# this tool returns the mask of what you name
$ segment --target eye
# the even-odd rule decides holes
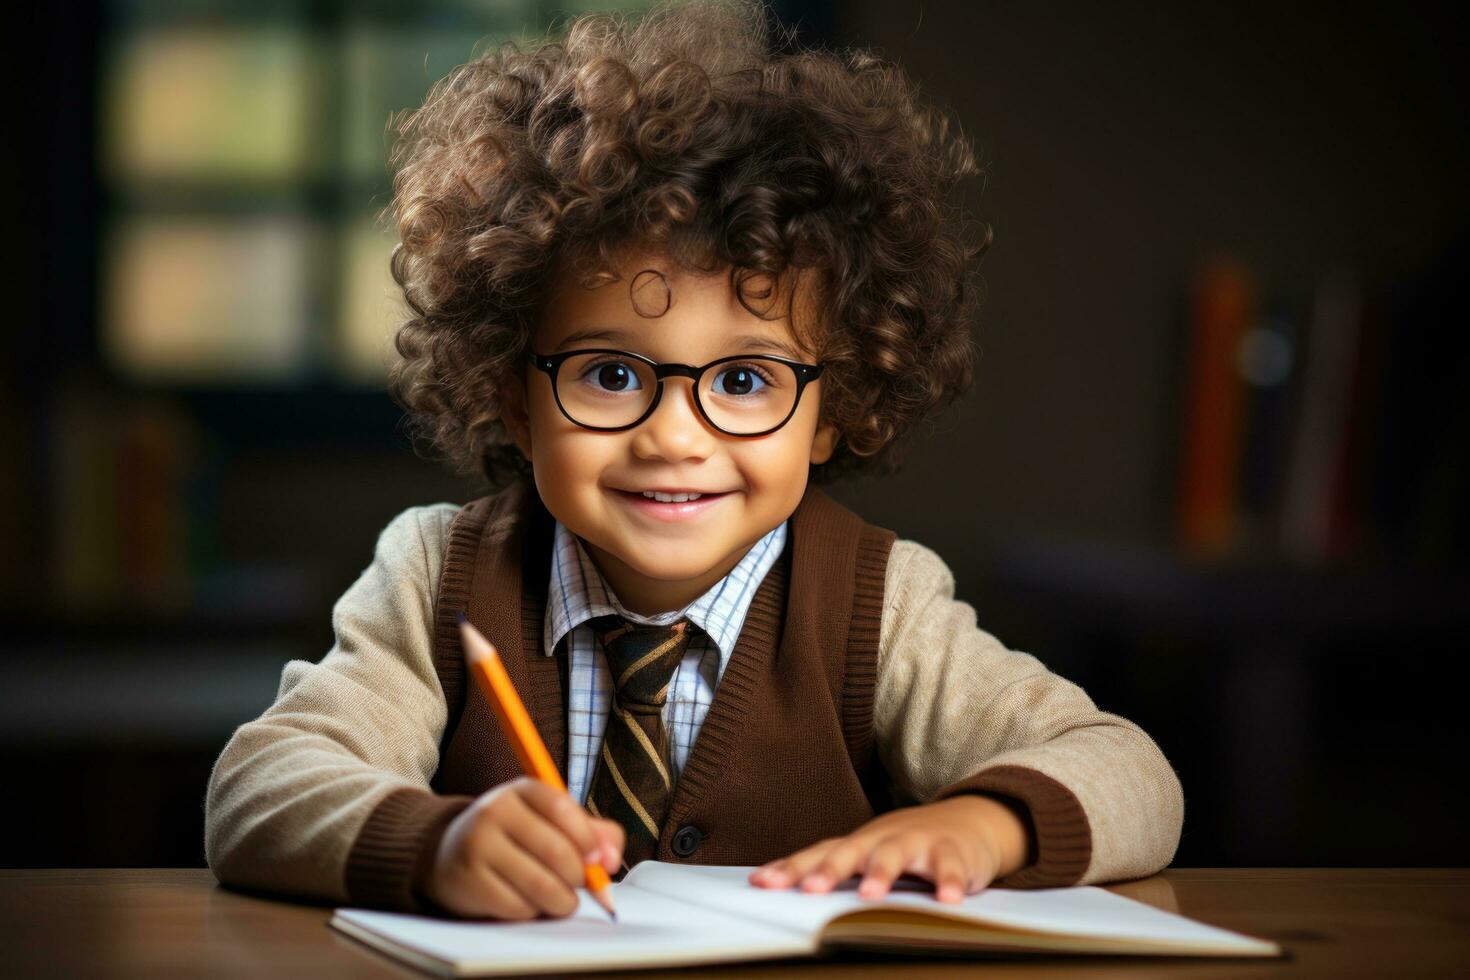
[[[590,364],[583,370],[582,380],[601,390],[610,392],[638,391],[642,386],[636,372],[624,361],[610,358]]]
[[[745,396],[753,394],[763,389],[770,383],[770,379],[761,368],[752,364],[735,364],[720,369],[715,378],[713,388],[715,393],[733,396]]]

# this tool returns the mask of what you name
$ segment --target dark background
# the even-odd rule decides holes
[[[1181,774],[1188,806],[1178,865],[1464,865],[1470,852],[1463,828],[1459,666],[1470,638],[1466,560],[1465,229],[1464,65],[1446,18],[1433,7],[1326,3],[1201,5],[955,2],[779,4],[809,43],[870,45],[903,64],[975,137],[990,174],[975,212],[994,226],[997,242],[982,264],[984,304],[975,332],[981,353],[974,392],[918,439],[902,472],[836,488],[865,517],[936,548],[984,627],[1084,685],[1101,706],[1136,720],[1155,737]],[[103,230],[121,204],[98,172],[99,54],[116,21],[112,8],[77,4],[30,12],[12,141],[10,307],[0,360],[0,759],[8,778],[0,866],[202,865],[202,802],[210,765],[234,727],[268,706],[287,658],[318,659],[331,645],[330,604],[367,564],[377,532],[406,505],[472,498],[475,486],[414,457],[383,389],[309,372],[287,384],[194,386],[141,381],[113,368],[103,350],[98,281]],[[1349,275],[1377,311],[1366,363],[1381,387],[1355,390],[1357,516],[1331,554],[1290,559],[1269,532],[1242,535],[1208,554],[1185,546],[1175,516],[1190,357],[1189,296],[1198,271],[1218,255],[1246,264],[1260,279],[1271,315],[1304,323],[1322,276]],[[158,603],[146,592],[80,605],[57,587],[58,541],[70,534],[55,462],[70,425],[61,394],[81,389],[121,406],[164,405],[202,434],[190,485],[203,487],[187,596]],[[282,5],[330,33],[340,11],[334,4]],[[307,207],[329,207],[342,188],[308,188]]]

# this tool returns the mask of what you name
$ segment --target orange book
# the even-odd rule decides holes
[[[1223,259],[1205,268],[1196,283],[1191,312],[1192,347],[1184,401],[1184,420],[1177,519],[1180,537],[1185,548],[1198,554],[1217,555],[1229,549],[1235,538],[1236,504],[1244,413],[1244,394],[1236,363],[1240,343],[1254,313],[1256,287],[1247,269]]]

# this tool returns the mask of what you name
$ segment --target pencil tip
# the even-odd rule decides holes
[[[466,623],[467,619],[463,611],[460,610],[455,613],[458,624],[463,625]]]
[[[595,890],[591,892],[593,899],[605,910],[608,915],[610,920],[615,923],[618,921],[618,916],[609,891],[605,888],[599,890]]]

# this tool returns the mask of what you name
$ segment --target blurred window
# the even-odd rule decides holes
[[[137,382],[185,387],[298,384],[322,378],[376,388],[385,381],[392,336],[404,308],[387,263],[397,234],[374,218],[392,199],[387,157],[394,138],[389,119],[420,104],[434,83],[450,70],[507,40],[523,41],[586,9],[641,10],[647,2],[542,4],[531,0],[483,0],[477,3],[195,3],[115,3],[105,43],[99,120],[102,178],[109,203],[103,249],[102,345],[109,364]]]

